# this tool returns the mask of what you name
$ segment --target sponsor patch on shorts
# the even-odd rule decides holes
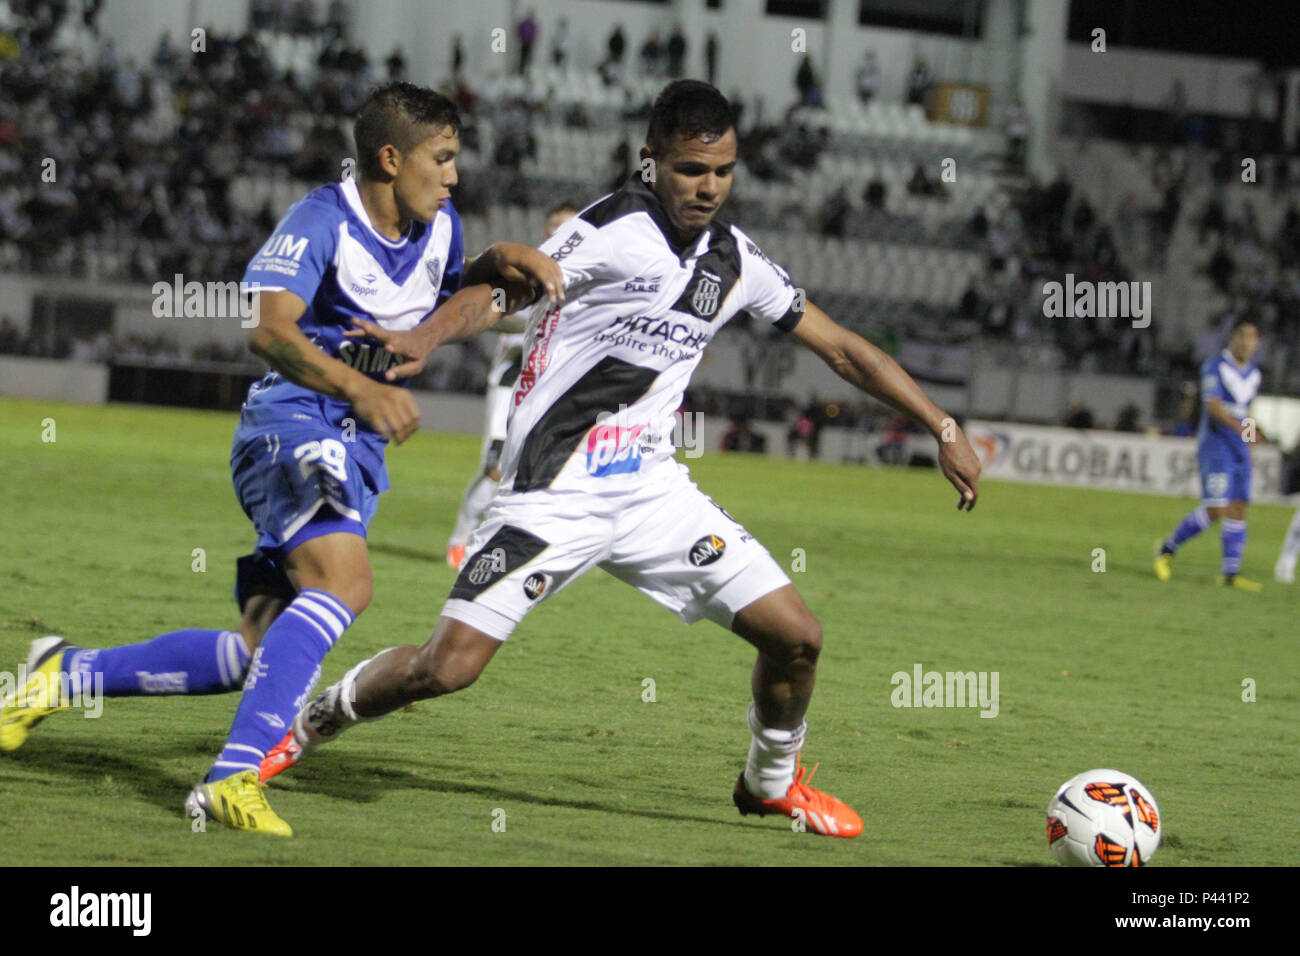
[[[688,560],[694,567],[700,567],[714,563],[722,557],[726,547],[725,541],[715,534],[708,534],[696,541],[691,547],[688,553]]]

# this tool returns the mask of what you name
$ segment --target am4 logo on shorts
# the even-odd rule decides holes
[[[523,583],[523,589],[526,596],[530,601],[535,601],[543,595],[549,586],[549,577],[545,574],[539,572],[535,572],[528,577]]]
[[[701,538],[694,543],[688,553],[688,560],[694,567],[700,567],[714,563],[722,557],[726,547],[725,541],[716,535],[710,534]]]
[[[628,427],[613,425],[597,425],[588,433],[586,445],[587,471],[591,476],[602,477],[615,474],[639,471],[642,461],[638,438],[649,427],[645,424]]]

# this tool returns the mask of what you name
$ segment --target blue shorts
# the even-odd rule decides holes
[[[379,493],[374,482],[353,453],[356,448],[351,435],[323,420],[304,420],[251,427],[243,423],[236,432],[231,459],[232,478],[238,500],[258,533],[257,548],[281,559],[308,539],[336,532],[350,532],[364,537],[376,511]]]
[[[1202,504],[1207,507],[1226,507],[1230,501],[1250,501],[1252,477],[1250,458],[1238,459],[1228,456],[1201,452],[1198,456],[1202,494]]]

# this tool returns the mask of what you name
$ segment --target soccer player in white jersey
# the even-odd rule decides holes
[[[515,384],[521,367],[526,319],[519,315],[505,317],[491,328],[497,339],[489,367],[486,398],[485,432],[482,446],[479,470],[466,488],[447,548],[446,559],[449,566],[458,569],[463,561],[466,543],[496,492],[500,479],[499,461],[506,435],[507,421]],[[553,235],[560,225],[580,210],[571,201],[563,200],[548,209],[545,225],[546,238]]]
[[[292,829],[267,806],[259,780],[260,762],[281,737],[316,684],[324,656],[371,601],[372,587],[366,535],[381,493],[389,487],[384,454],[389,440],[402,442],[416,430],[420,413],[408,390],[385,383],[384,373],[395,359],[374,339],[344,335],[360,315],[386,330],[411,329],[459,289],[485,280],[508,291],[506,304],[527,302],[524,275],[562,295],[560,269],[534,248],[504,242],[467,264],[459,219],[449,197],[455,183],[460,120],[454,103],[431,90],[397,82],[373,91],[359,110],[355,129],[358,177],[318,188],[293,205],[248,266],[244,280],[255,287],[257,322],[248,345],[272,366],[269,375],[251,387],[235,434],[230,464],[236,495],[258,534],[255,551],[238,561],[235,594],[243,618],[238,630],[194,629],[170,632],[141,643],[101,649],[81,648],[53,636],[33,642],[24,688],[0,702],[0,751],[23,745],[30,729],[94,680],[107,696],[243,692],[227,742],[187,801],[186,808],[239,829],[289,836]]]
[[[703,349],[720,327],[741,309],[789,333],[853,385],[921,421],[938,442],[939,468],[959,492],[958,509],[973,508],[980,465],[962,432],[888,355],[826,317],[739,229],[715,219],[731,188],[737,145],[728,100],[707,83],[681,79],[664,88],[654,105],[642,157],[651,182],[635,174],[621,188],[582,211],[541,247],[564,270],[565,305],[533,309],[526,360],[516,387],[498,493],[469,543],[467,557],[430,639],[424,645],[391,648],[360,664],[302,709],[286,737],[261,765],[264,780],[291,765],[309,748],[362,720],[377,718],[411,702],[470,686],[529,610],[598,565],[689,622],[708,617],[757,647],[748,720],[752,738],[746,764],[732,791],[741,814],[779,814],[802,820],[813,833],[850,838],[862,830],[860,817],[842,801],[812,787],[800,757],[823,631],[780,566],[734,518],[699,491],[675,456],[670,437],[674,415]],[[418,371],[433,346],[477,333],[497,319],[481,288],[456,294],[422,330],[403,335],[363,326],[406,358],[393,377]]]

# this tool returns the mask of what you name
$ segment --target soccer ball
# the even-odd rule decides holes
[[[1046,817],[1047,840],[1054,857],[1062,864],[1078,866],[1142,866],[1149,862],[1161,842],[1163,834],[1158,808],[1151,792],[1134,777],[1111,769],[1096,769],[1077,775],[1061,786],[1048,805]]]

